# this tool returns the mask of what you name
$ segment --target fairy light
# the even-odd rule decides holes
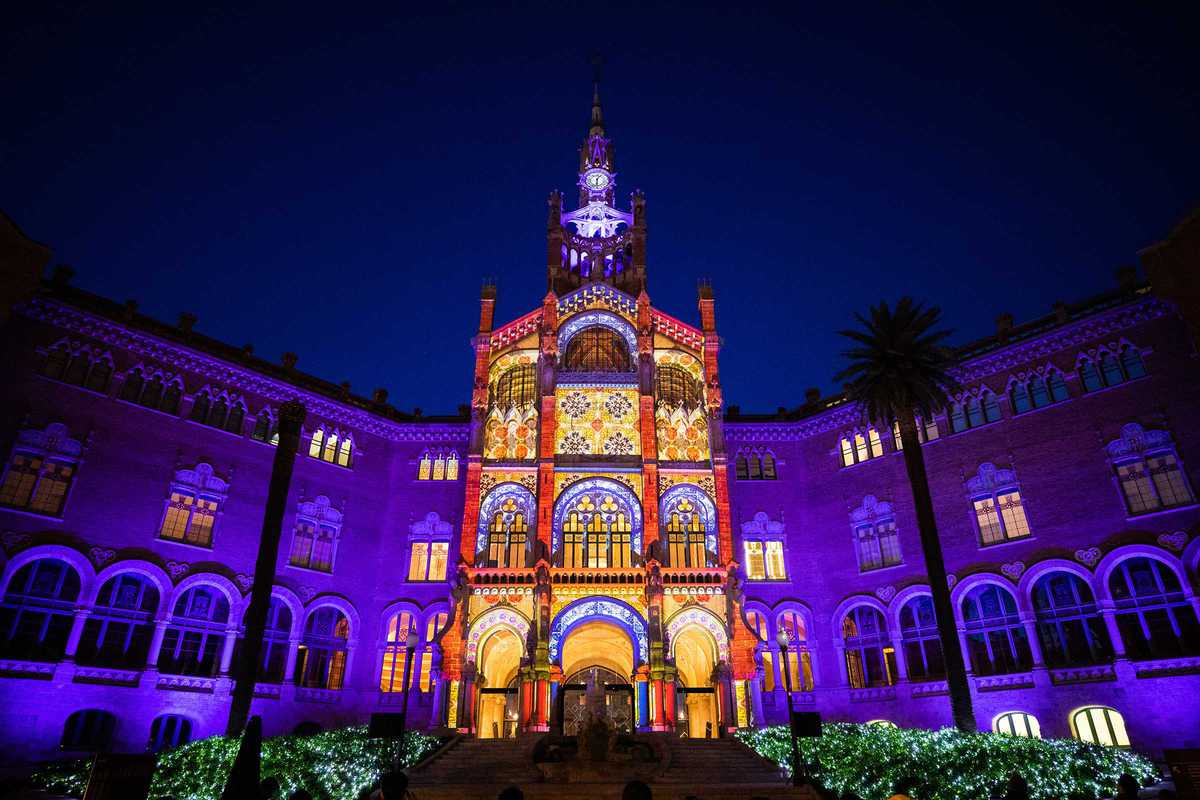
[[[1036,739],[989,733],[963,734],[951,728],[935,731],[842,723],[825,723],[822,737],[805,740],[806,759],[820,763],[812,772],[828,788],[838,793],[853,792],[868,800],[881,800],[889,796],[900,779],[913,776],[924,783],[917,795],[923,800],[985,800],[998,794],[1012,772],[1020,773],[1028,782],[1033,800],[1067,797],[1078,792],[1093,796],[1112,795],[1119,775],[1126,772],[1141,780],[1155,774],[1150,760],[1127,750],[1084,743],[1071,739]],[[790,758],[790,743],[786,726],[738,732],[738,737],[760,754],[787,769]]]

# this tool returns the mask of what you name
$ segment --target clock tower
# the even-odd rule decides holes
[[[588,283],[599,282],[613,286],[635,297],[645,288],[645,202],[640,192],[632,192],[628,211],[617,209],[615,202],[616,176],[612,143],[606,135],[597,81],[594,86],[589,132],[580,150],[578,207],[572,211],[563,212],[563,195],[556,191],[549,196],[548,241],[548,288],[560,296]]]

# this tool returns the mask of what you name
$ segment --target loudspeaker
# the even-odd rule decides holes
[[[403,735],[405,729],[406,715],[402,713],[371,713],[368,731],[368,736],[372,738],[395,738]]]
[[[822,735],[821,716],[819,712],[811,712],[795,711],[792,713],[791,724],[792,730],[797,737],[818,737]]]

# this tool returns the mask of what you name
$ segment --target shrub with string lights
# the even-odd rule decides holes
[[[934,731],[869,724],[825,723],[822,737],[802,739],[804,758],[816,778],[836,793],[853,792],[868,800],[881,800],[889,796],[899,780],[912,777],[919,783],[914,796],[921,800],[984,800],[1001,794],[1009,775],[1016,771],[1027,780],[1034,800],[1079,796],[1096,797],[1113,794],[1118,776],[1127,772],[1141,781],[1156,773],[1149,759],[1120,748],[1096,746],[1069,739],[1037,739],[990,733],[964,734],[950,728]],[[753,750],[789,769],[791,745],[786,725],[737,733]]]
[[[366,727],[354,727],[307,736],[283,736],[264,739],[261,775],[275,777],[280,783],[284,798],[301,786],[319,800],[355,800],[362,789],[375,783],[382,773],[390,769],[398,754],[400,766],[411,766],[438,746],[438,739],[410,731],[399,741],[368,738]],[[150,798],[173,797],[179,800],[214,800],[219,797],[237,751],[238,738],[212,737],[193,742],[161,755],[152,784]],[[77,797],[82,796],[89,765],[87,759],[47,765],[34,774],[32,783],[38,788]]]

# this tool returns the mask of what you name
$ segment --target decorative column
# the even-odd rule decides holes
[[[750,696],[752,723],[756,726],[762,726],[766,723],[762,700],[764,677],[764,667],[760,664],[757,668],[754,677],[748,682],[747,691]]]
[[[169,621],[165,619],[154,621],[154,629],[148,650],[146,664],[147,670],[152,670],[157,671],[157,667],[166,631],[169,626]]]
[[[219,665],[219,675],[224,677],[229,675],[230,669],[238,634],[238,630],[235,626],[226,630],[223,642]],[[257,678],[257,669],[254,674]]]
[[[1047,687],[1051,685],[1048,670],[1044,660],[1044,656],[1037,630],[1035,621],[1032,615],[1022,613],[1020,617],[1028,642],[1032,662],[1031,669],[1034,685],[1041,687]]]
[[[845,688],[850,688],[850,682],[847,662],[844,643],[840,642],[836,642],[834,646],[837,660],[839,665],[840,685]],[[798,652],[796,657],[799,658]]]
[[[65,647],[64,656],[63,660],[73,662],[87,621],[90,615],[90,610],[85,608],[76,608],[74,611],[74,616],[72,624]]]
[[[548,291],[543,300],[541,323],[539,330],[539,392],[540,396],[538,441],[537,445],[538,499],[537,534],[541,550],[553,564],[556,556],[551,550],[554,495],[554,468],[556,428],[556,390],[558,350],[557,339],[558,330],[557,297],[553,291]]]
[[[247,722],[252,701],[271,591],[275,579],[276,567],[286,503],[306,409],[297,399],[282,403],[279,410],[278,431],[279,441],[275,450],[252,585],[250,602],[243,619],[245,630],[245,643],[235,669],[235,679],[226,731],[227,735],[240,735]]]
[[[662,542],[659,521],[657,440],[655,406],[655,376],[653,316],[649,296],[643,287],[637,298],[636,322],[637,326],[637,362],[639,397],[639,424],[642,465],[642,503],[643,507],[642,556],[646,558],[653,554],[660,561],[664,561],[666,550],[665,542]]]
[[[462,682],[459,699],[460,706],[458,716],[458,729],[460,733],[469,734],[475,731],[476,685],[476,667],[474,662],[468,661],[462,666]]]
[[[897,670],[896,679],[896,683],[908,682],[908,672],[903,645],[902,637],[898,635],[893,635],[891,639]]]

